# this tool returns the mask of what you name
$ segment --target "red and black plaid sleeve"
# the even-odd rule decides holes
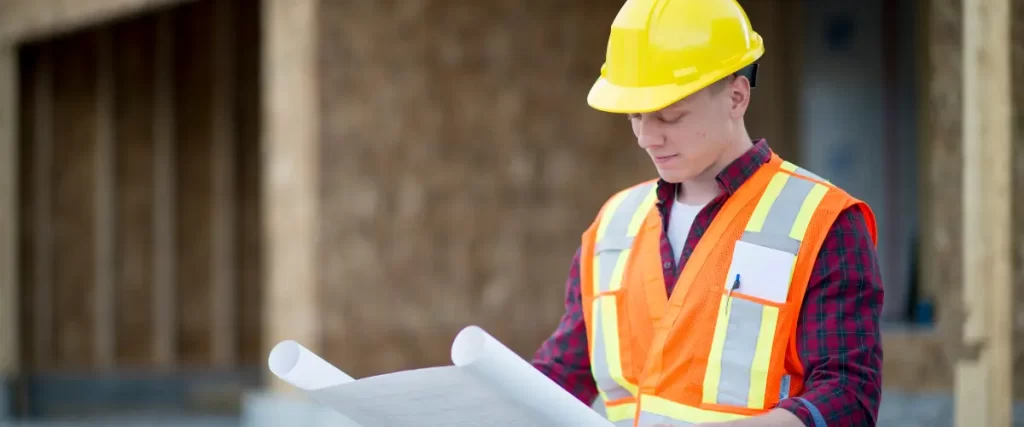
[[[582,307],[579,271],[580,252],[578,249],[572,261],[566,285],[565,300],[565,312],[552,335],[544,342],[536,353],[532,361],[532,365],[583,402],[590,405],[598,394],[595,382],[591,374],[587,338]]]
[[[799,321],[797,346],[806,374],[805,393],[798,399],[787,399],[778,406],[794,413],[808,426],[873,427],[876,423],[881,391],[882,350],[879,323],[883,300],[883,290],[876,250],[865,223],[864,216],[858,208],[851,208],[840,215],[833,225],[816,261]]]

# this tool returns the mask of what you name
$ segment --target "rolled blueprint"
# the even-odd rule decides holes
[[[353,378],[324,360],[295,341],[287,340],[276,345],[270,353],[268,362],[271,372],[286,382],[302,390],[313,391],[331,387],[355,381]]]
[[[454,364],[491,384],[500,385],[500,390],[512,400],[542,415],[547,423],[552,426],[606,426],[610,422],[590,407],[574,397],[484,330],[476,326],[470,326],[463,329],[456,337],[452,346],[451,357]]]
[[[471,326],[462,330],[451,345],[451,358],[454,365],[415,369],[373,376],[356,380],[297,343],[290,341],[281,342],[271,351],[269,363],[271,371],[283,380],[302,390],[316,401],[335,410],[361,427],[413,427],[432,426],[467,427],[612,427],[611,423],[597,412],[575,398],[478,326]]]

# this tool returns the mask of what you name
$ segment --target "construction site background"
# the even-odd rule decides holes
[[[563,311],[564,281],[581,233],[613,191],[655,176],[650,161],[637,145],[625,119],[588,108],[585,98],[603,62],[609,27],[623,1],[315,0],[0,0],[0,425],[273,425],[270,416],[324,417],[266,371],[267,353],[279,341],[294,338],[356,377],[450,363],[450,343],[461,328],[477,324],[527,359],[553,330]],[[868,201],[878,217],[886,300],[884,311],[884,394],[879,426],[952,426],[956,364],[973,353],[964,345],[964,170],[964,7],[976,0],[861,1],[823,0],[740,0],[766,45],[747,122],[752,137],[766,139],[777,153]],[[1012,159],[1012,183],[1003,196],[1012,208],[1010,225],[1012,289],[1024,285],[1024,204],[1014,202],[1024,191],[1024,145],[1015,142],[1005,153]],[[1024,76],[1024,0],[978,6],[1009,4],[1009,76]],[[1014,309],[1010,347],[1014,400],[1024,400],[1024,309]],[[1024,82],[1013,78],[1004,91],[1013,98],[1012,141],[1024,138]],[[1024,292],[1000,295],[1021,302]]]

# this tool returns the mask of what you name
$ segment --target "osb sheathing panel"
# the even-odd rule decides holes
[[[603,202],[616,190],[654,176],[649,161],[637,147],[625,117],[597,112],[586,106],[586,95],[603,62],[608,30],[622,2],[607,0],[567,4],[533,1],[474,2],[466,0],[431,2],[419,0],[360,2],[324,0],[320,13],[320,78],[323,117],[321,237],[321,304],[325,355],[355,376],[450,362],[450,342],[462,327],[477,323],[526,358],[553,330],[563,311],[564,282],[580,236]],[[774,135],[787,135],[786,124],[762,126]],[[758,19],[774,19],[774,14],[764,13]],[[784,63],[776,62],[772,69],[784,70]]]
[[[925,381],[951,387],[953,363],[956,359],[962,321],[962,278],[961,255],[962,135],[962,20],[960,0],[934,0],[930,5],[926,37],[929,60],[925,72],[928,83],[922,108],[927,108],[922,155],[926,165],[922,198],[925,230],[922,247],[923,281],[926,293],[937,298],[938,322],[945,355],[941,358],[923,358],[918,361],[931,376]],[[1021,289],[1024,284],[1024,203],[1019,202],[1024,194],[1024,146],[1014,143],[1014,227],[1014,271],[1015,289]],[[1012,1],[1012,77],[1024,74],[1024,2]],[[1024,81],[1013,79],[1015,142],[1024,137]],[[1015,396],[1024,396],[1024,346],[1014,345]],[[1015,322],[1015,343],[1024,342],[1024,310],[1018,310]],[[1014,297],[1018,307],[1024,306],[1024,292],[1017,292]],[[914,389],[918,384],[911,382],[900,386]],[[887,359],[896,350],[887,348]],[[894,370],[886,370],[886,375],[893,375]]]
[[[477,323],[515,351],[527,357],[553,329],[563,310],[564,281],[580,236],[603,201],[617,189],[652,177],[648,162],[636,146],[625,118],[589,110],[585,98],[603,60],[608,27],[622,2],[602,1],[569,5],[549,2],[397,1],[356,2],[325,0],[321,6],[320,71],[323,110],[321,259],[323,330],[326,354],[352,375],[367,375],[401,368],[450,363],[450,342],[462,327]]]

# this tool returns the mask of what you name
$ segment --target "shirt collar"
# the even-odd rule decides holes
[[[757,171],[760,167],[771,159],[772,152],[765,139],[763,138],[753,142],[750,149],[723,169],[715,178],[724,193],[731,195]],[[674,199],[678,184],[669,183],[659,178],[657,185],[658,204],[662,207]]]

